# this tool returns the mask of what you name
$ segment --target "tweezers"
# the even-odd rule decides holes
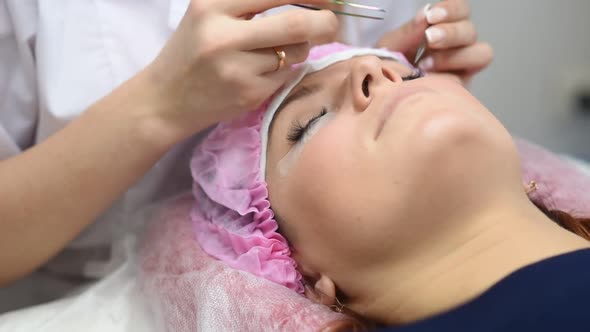
[[[299,4],[291,4],[294,6],[307,9],[314,10],[318,10],[327,9],[338,15],[350,16],[355,17],[371,19],[382,20],[384,19],[385,9],[377,7],[347,2],[339,0],[330,0],[331,3],[348,7],[359,10],[364,10],[373,12],[380,13],[380,16],[364,14],[353,12],[340,10],[336,10],[328,8],[323,8],[309,5]]]
[[[427,41],[426,36],[424,36],[417,50],[413,64],[416,66],[423,56],[426,50],[427,46]],[[424,12],[428,11],[431,7],[431,5],[429,4],[424,8]]]

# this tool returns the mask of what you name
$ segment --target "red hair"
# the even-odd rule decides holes
[[[543,206],[536,204],[535,205],[551,219],[555,222],[562,227],[579,236],[585,239],[590,241],[590,218],[582,218],[574,217],[570,214],[560,210],[550,210]]]

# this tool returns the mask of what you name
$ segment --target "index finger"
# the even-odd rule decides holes
[[[289,0],[231,0],[221,1],[217,0],[212,5],[220,7],[223,12],[232,16],[238,17],[250,13],[260,13],[273,8],[293,4],[306,4],[315,5],[326,4],[327,0],[305,0],[303,1]]]
[[[255,20],[239,22],[241,28],[238,29],[234,35],[239,48],[245,50],[251,50],[307,42],[317,43],[319,40],[324,41],[333,40],[337,32],[338,25],[338,21],[333,13],[329,11],[311,11],[303,9],[295,9],[297,10],[283,12],[275,15]]]

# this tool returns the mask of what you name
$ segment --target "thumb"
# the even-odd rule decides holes
[[[425,37],[425,31],[429,25],[426,19],[425,13],[430,7],[430,3],[418,11],[416,17],[398,28],[385,34],[378,42],[377,47],[386,48],[395,51],[402,52],[406,57],[410,58],[414,57],[417,49]]]

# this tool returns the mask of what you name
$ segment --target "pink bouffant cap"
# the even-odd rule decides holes
[[[355,48],[341,44],[334,43],[313,48],[306,62],[293,67],[296,77],[289,82],[268,101],[257,110],[246,114],[235,120],[219,124],[197,148],[191,161],[191,170],[194,181],[193,188],[196,203],[191,212],[191,217],[197,239],[204,251],[234,268],[248,272],[285,286],[303,294],[302,277],[291,254],[290,248],[285,238],[278,231],[278,225],[275,219],[268,196],[268,191],[265,179],[267,135],[270,123],[277,109],[292,89],[307,74],[321,70],[332,64],[362,55],[374,55],[399,61],[411,67],[407,60],[400,54],[381,49]]]

